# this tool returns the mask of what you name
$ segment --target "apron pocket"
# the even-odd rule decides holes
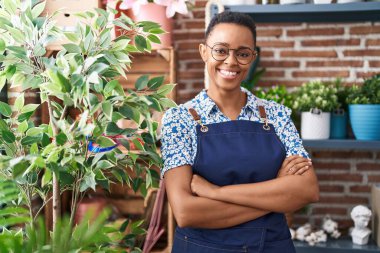
[[[267,242],[264,243],[264,248],[263,253],[279,253],[277,252],[286,253],[296,253],[294,245],[292,240],[290,239],[286,239],[284,240],[283,240]]]

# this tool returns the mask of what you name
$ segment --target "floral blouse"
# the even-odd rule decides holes
[[[229,121],[230,119],[223,114],[212,99],[207,95],[206,90],[202,90],[195,98],[186,103],[170,109],[166,111],[162,119],[161,141],[162,143],[161,150],[164,162],[164,166],[160,172],[163,177],[165,172],[173,168],[184,165],[193,165],[197,151],[197,140],[196,127],[197,123],[188,111],[188,108],[194,108],[200,116],[203,124],[209,124]],[[275,131],[279,138],[285,146],[287,156],[298,155],[309,158],[309,156],[303,146],[302,141],[290,117],[291,113],[291,109],[272,101],[260,99],[255,96],[248,90],[241,88],[247,95],[247,103],[242,109],[237,120],[247,120],[259,122],[260,118],[258,110],[258,105],[264,105],[269,123],[273,124]]]

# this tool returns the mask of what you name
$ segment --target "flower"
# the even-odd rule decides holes
[[[166,6],[166,15],[168,18],[172,18],[175,14],[177,12],[181,14],[187,15],[189,12],[189,8],[192,4],[193,3],[189,0],[122,0],[121,4],[120,5],[120,9],[124,10],[128,9],[132,9],[134,14],[137,15],[140,13],[140,7],[149,3],[154,3],[159,5]]]

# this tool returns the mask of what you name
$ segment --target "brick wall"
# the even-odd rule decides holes
[[[361,82],[363,78],[380,71],[380,23],[344,23],[328,24],[296,23],[274,24],[257,24],[258,36],[257,40],[262,52],[260,66],[266,68],[266,73],[258,85],[262,86],[284,84],[290,87],[298,86],[304,82],[316,78],[324,80],[330,80],[340,76],[349,84],[356,82]],[[345,230],[352,225],[349,215],[352,207],[358,204],[369,204],[371,183],[380,183],[380,153],[372,152],[337,151],[324,151],[308,150],[312,155],[321,188],[321,198],[319,203],[310,205],[295,215],[295,225],[310,221],[313,225],[319,226],[322,218],[327,213],[339,221],[340,228]],[[198,0],[193,11],[194,18],[178,17],[174,32],[174,45],[177,50],[178,68],[177,102],[182,103],[194,97],[204,86],[204,67],[198,52],[198,44],[203,42],[205,18],[204,10],[207,0]]]

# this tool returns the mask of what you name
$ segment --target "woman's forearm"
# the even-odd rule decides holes
[[[313,170],[311,170],[302,175],[297,175],[277,178],[275,179],[263,182],[248,184],[232,185],[216,188],[212,193],[210,198],[231,203],[277,212],[284,212],[295,211],[309,203],[318,201],[319,197],[319,189],[317,180]]]
[[[226,228],[244,223],[253,220],[262,216],[270,212],[255,208],[219,201],[190,195],[181,199],[182,204],[178,206],[178,201],[174,200],[177,206],[177,210],[174,211],[178,225],[181,227],[191,227],[215,229],[222,228]]]

